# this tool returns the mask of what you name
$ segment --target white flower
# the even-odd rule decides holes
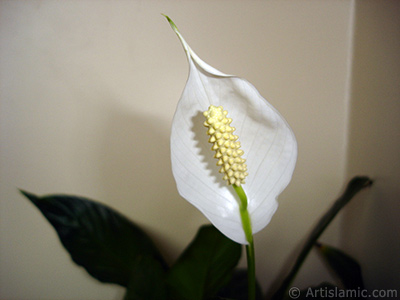
[[[207,111],[210,105],[223,107],[229,114],[245,155],[248,175],[242,187],[246,193],[253,234],[264,228],[270,221],[277,208],[277,198],[290,182],[294,170],[297,157],[297,143],[293,132],[279,112],[268,103],[249,82],[236,76],[224,74],[202,61],[188,45],[172,21],[166,17],[181,41],[189,60],[189,76],[174,116],[171,134],[171,155],[172,169],[180,195],[196,207],[225,235],[238,243],[247,244],[241,221],[239,209],[239,199],[233,188],[226,183],[219,171],[214,154],[208,141],[207,130],[203,125],[205,120],[203,112]]]

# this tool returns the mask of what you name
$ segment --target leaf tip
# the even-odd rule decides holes
[[[29,192],[22,189],[18,189],[20,193],[24,196],[29,200],[35,204],[38,202],[39,198],[38,196],[34,194]]]
[[[373,180],[367,176],[355,176],[350,182],[350,184],[359,185],[363,188],[365,188],[371,186],[373,184]]]
[[[160,14],[162,15],[166,18],[170,25],[172,29],[176,32],[178,32],[179,31],[177,27],[170,17],[164,14]]]

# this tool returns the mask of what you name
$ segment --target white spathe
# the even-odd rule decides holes
[[[233,187],[227,185],[218,171],[217,163],[206,133],[207,129],[203,125],[205,120],[203,113],[210,105],[221,106],[228,111],[228,116],[234,120],[231,125],[236,128],[235,134],[238,135],[247,163],[249,173],[243,186],[248,198],[248,209],[251,219],[253,234],[264,228],[270,221],[278,206],[277,198],[290,182],[295,167],[297,156],[297,143],[293,132],[285,120],[271,104],[267,102],[249,82],[236,76],[224,74],[202,61],[188,45],[172,21],[167,17],[173,29],[178,36],[187,54],[189,65],[189,76],[173,119],[171,134],[171,154],[172,170],[180,195],[195,206],[210,220],[212,224],[228,237],[238,243],[247,244],[240,217],[238,199]]]

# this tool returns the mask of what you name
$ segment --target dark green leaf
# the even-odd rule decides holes
[[[217,293],[217,297],[211,299],[213,300],[222,299],[248,300],[248,281],[247,270],[243,269],[236,269],[229,283],[224,287]],[[260,285],[256,281],[256,300],[262,300],[262,293]]]
[[[134,263],[133,269],[135,270],[132,274],[127,288],[127,292],[125,296],[124,300],[167,300],[167,290],[165,280],[165,271],[159,261],[155,260],[153,257],[147,256],[138,256]]]
[[[361,270],[361,268],[357,261],[351,257],[340,250],[330,246],[318,243],[317,248],[319,252],[326,261],[331,268],[337,275],[341,280],[346,289],[356,289],[358,288],[363,289],[364,287]]]
[[[287,290],[303,263],[305,259],[308,255],[315,243],[327,227],[337,214],[357,193],[363,189],[372,185],[372,180],[367,177],[354,177],[349,183],[346,188],[343,194],[336,200],[331,208],[323,216],[319,221],[316,226],[312,231],[305,243],[293,267],[282,283],[280,287],[273,296],[273,300],[279,300],[283,298]]]
[[[63,195],[55,195],[40,197],[27,192],[21,191],[42,213],[55,229],[63,245],[70,254],[73,261],[86,269],[89,274],[103,282],[114,283],[124,286],[128,285],[131,275],[138,263],[136,258],[144,256],[150,257],[158,262],[166,269],[166,264],[151,240],[141,229],[119,213],[104,205],[91,200],[79,197]]]
[[[234,269],[238,262],[241,256],[241,245],[232,241],[219,232],[215,227],[210,225],[201,227],[195,238],[171,269],[167,279],[173,294],[176,299],[180,299],[195,300],[206,299],[214,295],[221,288],[229,282]]]

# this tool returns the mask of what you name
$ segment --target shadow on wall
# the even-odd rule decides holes
[[[177,192],[171,169],[169,135],[170,137],[170,124],[158,118],[154,115],[147,115],[110,107],[107,111],[107,117],[103,141],[99,150],[100,178],[104,194],[111,206],[125,215],[144,229],[153,238],[169,263],[176,258],[178,251],[176,242],[184,231],[193,222],[195,210],[182,199]]]
[[[400,250],[400,218],[399,201],[400,189],[399,185],[400,177],[400,137],[398,132],[400,125],[400,88],[399,84],[400,74],[400,3],[396,1],[356,1],[356,12],[352,69],[352,81],[347,172],[349,176],[356,174],[366,174],[372,177],[374,184],[369,193],[354,200],[345,211],[342,221],[341,243],[346,251],[358,259],[363,269],[363,274],[366,286],[371,289],[400,289],[400,261],[398,257]]]

